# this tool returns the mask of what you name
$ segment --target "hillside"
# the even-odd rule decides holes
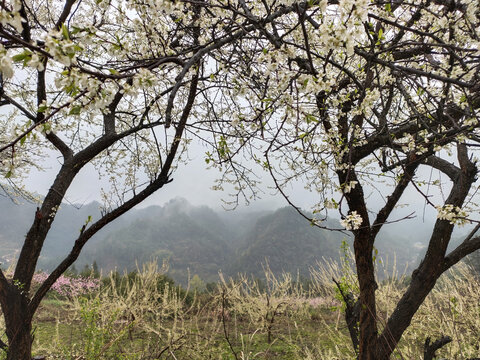
[[[51,268],[54,264],[58,263],[59,257],[64,256],[71,247],[82,226],[89,217],[98,218],[100,211],[99,209],[100,203],[93,202],[86,205],[71,205],[65,204],[59,209],[57,217],[47,238],[39,262],[38,267],[44,269]],[[0,196],[0,206],[2,210],[2,216],[0,219],[0,258],[2,263],[6,265],[16,258],[36,211],[37,205],[22,199],[15,203],[9,198],[4,196]]]
[[[307,276],[310,268],[320,261],[338,258],[339,250],[342,240],[347,237],[342,233],[325,230],[311,226],[309,222],[298,214],[293,208],[287,207],[278,210],[271,214],[261,217],[247,235],[245,245],[237,249],[236,255],[228,269],[228,274],[233,275],[239,272],[248,272],[260,277],[266,262],[274,273],[279,273],[283,271],[295,273],[300,272],[300,275]],[[338,229],[338,225],[332,221],[329,225]]]
[[[208,281],[215,281],[219,270],[226,264],[233,254],[233,249],[225,240],[227,229],[219,217],[210,209],[206,207],[193,208],[183,200],[168,203],[165,207],[153,207],[140,211],[149,215],[137,219],[130,222],[120,229],[111,232],[100,242],[86,252],[85,256],[95,260],[104,270],[123,269],[134,270],[138,264],[155,259],[160,263],[168,261],[170,275],[178,281],[185,283],[189,273],[196,274]]]
[[[261,276],[265,262],[276,274],[285,271],[307,276],[310,268],[318,262],[338,258],[340,246],[343,240],[350,240],[348,233],[323,230],[313,226],[291,208],[284,208],[269,212],[238,211],[228,212],[217,212],[205,206],[193,206],[186,199],[177,198],[163,205],[133,210],[104,229],[87,244],[76,265],[77,270],[95,261],[105,272],[116,269],[134,270],[138,264],[155,259],[160,263],[167,261],[169,265],[169,274],[177,281],[185,283],[188,277],[197,274],[205,281],[217,281],[219,270],[232,277],[241,272]],[[99,203],[92,203],[82,206],[64,205],[60,210],[45,245],[37,268],[49,270],[63,258],[72,245],[78,231],[89,216],[99,217]],[[412,221],[407,224],[397,224],[382,231],[375,246],[383,259],[387,258],[392,269],[395,256],[397,268],[402,272],[407,262],[411,272],[422,250],[428,225]],[[2,263],[5,267],[19,250],[37,205],[26,203],[17,205],[7,198],[0,198],[4,216],[0,220],[0,254]],[[338,221],[331,219],[327,222],[331,227],[338,228]]]

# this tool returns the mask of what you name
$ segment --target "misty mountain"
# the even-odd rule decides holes
[[[302,217],[292,207],[286,207],[264,216],[260,217],[246,236],[245,244],[236,250],[236,255],[228,269],[228,274],[233,275],[240,272],[247,272],[260,277],[266,262],[274,273],[288,272],[299,273],[304,276],[308,276],[309,269],[317,263],[326,260],[338,259],[339,251],[342,240],[346,239],[345,234],[339,232],[326,230],[311,226],[309,221]],[[332,228],[339,228],[338,222],[330,221],[326,225]]]
[[[169,264],[169,274],[177,281],[185,283],[188,277],[197,274],[205,281],[217,281],[220,269],[225,275],[234,276],[239,272],[260,276],[266,263],[277,274],[283,271],[307,275],[310,267],[315,266],[317,262],[338,259],[340,246],[344,239],[351,244],[351,238],[347,232],[330,231],[314,227],[294,210],[288,207],[272,211],[255,212],[246,210],[241,211],[217,212],[206,206],[193,206],[186,199],[177,198],[161,206],[152,206],[141,209],[134,209],[105,228],[89,241],[76,264],[77,270],[95,261],[104,272],[116,269],[132,270],[146,261],[157,260],[161,265],[164,260]],[[37,268],[50,270],[67,254],[85,221],[91,216],[95,219],[100,216],[100,204],[93,203],[82,206],[64,204],[59,211],[47,240]],[[406,263],[410,263],[409,270],[418,262],[419,255],[426,247],[428,225],[411,220],[407,223],[400,223],[385,227],[379,235],[376,245],[380,257],[388,259],[391,269],[395,257],[398,270],[402,271]],[[0,256],[5,267],[17,254],[35,213],[36,205],[24,202],[20,205],[14,204],[10,199],[0,197],[3,216],[0,220]],[[334,228],[340,227],[336,219],[328,219],[327,226]]]
[[[98,218],[100,214],[100,203],[93,202],[83,206],[63,204],[57,213],[57,217],[53,224],[45,243],[39,262],[39,268],[49,268],[58,263],[59,257],[66,255],[68,250],[73,246],[74,241],[78,235],[83,224],[87,221],[88,217]],[[0,196],[0,206],[2,210],[2,215],[0,219],[0,257],[2,264],[8,265],[13,260],[17,257],[26,234],[34,219],[35,213],[37,208],[36,204],[20,199],[16,202],[5,196]]]
[[[121,269],[135,270],[136,262],[140,264],[147,261],[155,260],[162,264],[165,260],[169,266],[169,275],[181,283],[186,283],[188,275],[198,274],[204,281],[217,281],[219,270],[229,276],[234,276],[240,272],[262,277],[263,267],[268,261],[271,270],[278,274],[284,271],[308,275],[309,268],[319,261],[337,258],[341,241],[345,238],[345,234],[324,230],[314,227],[291,208],[285,208],[272,212],[250,214],[246,212],[219,214],[206,206],[198,207],[190,205],[185,199],[174,199],[162,207],[154,206],[138,211],[134,219],[123,227],[111,232],[100,242],[86,251],[84,257],[91,261],[95,260],[104,270]],[[338,228],[338,223],[332,221],[327,225]]]
[[[161,265],[165,260],[169,266],[169,273],[175,280],[185,283],[188,277],[188,273],[197,274],[203,279],[209,281],[215,281],[219,270],[226,264],[233,254],[232,246],[225,240],[229,231],[217,214],[208,207],[193,207],[181,198],[170,202],[163,207],[154,206],[137,211],[143,215],[129,222],[119,229],[111,232],[100,242],[86,251],[85,257],[95,260],[104,270],[122,269],[135,270],[136,263],[141,264],[148,261],[157,260]]]

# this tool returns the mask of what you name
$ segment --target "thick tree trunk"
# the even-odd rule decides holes
[[[7,290],[7,295],[2,300],[2,308],[5,320],[6,333],[8,340],[8,345],[7,360],[30,360],[33,341],[31,319],[31,315],[28,306],[28,297],[24,294],[21,284],[11,284]]]
[[[344,170],[337,172],[340,184],[347,184],[352,183],[357,184],[344,194],[347,200],[350,212],[355,212],[362,217],[362,222],[359,228],[353,231],[354,235],[354,253],[360,293],[359,298],[360,314],[358,332],[359,336],[358,341],[358,360],[375,360],[378,334],[376,310],[376,303],[375,292],[377,288],[375,277],[374,262],[372,258],[374,239],[370,225],[368,211],[366,206],[364,193],[353,168],[346,171]],[[348,163],[347,159],[344,163]]]
[[[27,234],[17,262],[14,275],[14,279],[18,279],[24,286],[24,290],[29,291],[36,265],[45,240],[55,218],[57,210],[61,204],[65,194],[76,175],[83,165],[77,165],[68,163],[63,165],[43,202],[41,207],[36,211],[33,223]]]
[[[366,230],[361,235],[357,234],[354,244],[355,257],[360,290],[360,295],[359,299],[360,305],[359,334],[358,345],[359,343],[358,356],[358,360],[375,360],[377,339],[376,306],[375,292],[377,287],[375,279],[373,259],[371,255],[373,250],[373,246]]]
[[[9,346],[6,360],[31,360],[31,354],[33,338],[31,334],[31,325],[26,323],[24,327],[19,324],[14,330],[15,332],[14,338],[10,341],[9,338]]]

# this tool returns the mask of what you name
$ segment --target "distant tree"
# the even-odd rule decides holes
[[[79,274],[81,277],[87,277],[100,278],[100,272],[97,264],[95,260],[92,265],[86,264],[85,264],[83,269],[82,270]]]
[[[92,273],[93,277],[98,278],[100,277],[100,273],[98,265],[96,261],[94,260],[93,264],[92,265]]]
[[[72,277],[78,276],[78,271],[75,266],[75,264],[74,264],[68,268],[65,272],[64,274],[68,276],[74,276]]]
[[[206,289],[206,285],[204,281],[202,280],[198,274],[195,274],[190,281],[190,284],[189,284],[192,290],[198,293],[201,293],[205,291]]]
[[[88,264],[85,264],[81,272],[80,271],[80,276],[82,276],[86,277],[90,275],[92,273],[91,268]]]

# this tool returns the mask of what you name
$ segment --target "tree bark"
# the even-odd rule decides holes
[[[345,318],[352,342],[354,348],[358,357],[358,338],[359,340],[358,328],[360,312],[360,305],[358,299],[355,299],[354,295],[350,292],[346,293],[340,284],[340,283],[333,279],[345,303]]]
[[[32,317],[28,307],[28,298],[25,294],[22,284],[16,283],[12,283],[7,286],[4,292],[5,296],[1,298],[1,305],[4,316],[6,329],[6,333],[8,340],[7,356],[5,360],[30,360],[33,341],[31,319]]]
[[[377,338],[377,327],[376,304],[375,293],[377,286],[375,279],[374,265],[372,259],[373,243],[371,242],[367,231],[364,231],[365,234],[355,236],[354,246],[356,265],[359,283],[360,293],[359,299],[360,303],[359,336],[358,360],[376,360],[375,353]]]
[[[378,330],[377,327],[376,304],[375,292],[377,288],[375,277],[374,262],[372,257],[374,240],[372,234],[363,189],[359,182],[354,169],[352,168],[347,171],[341,171],[337,172],[340,184],[345,184],[351,181],[358,183],[352,189],[344,194],[349,206],[350,211],[356,211],[362,218],[362,223],[358,230],[353,230],[354,236],[354,251],[356,267],[360,293],[359,297],[360,315],[359,319],[358,360],[375,360]]]
[[[434,360],[436,351],[452,341],[452,338],[449,336],[442,336],[441,338],[432,343],[431,344],[431,339],[429,336],[426,340],[424,346],[424,359],[422,360]]]

